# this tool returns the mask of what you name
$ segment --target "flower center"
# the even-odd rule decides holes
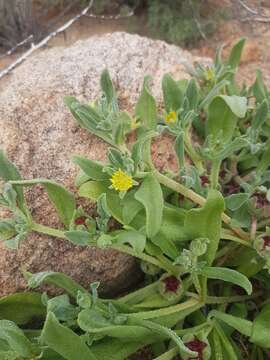
[[[261,208],[269,204],[268,200],[267,199],[265,194],[264,193],[260,193],[258,192],[254,194],[255,200],[256,198],[256,208]]]
[[[75,224],[78,225],[85,225],[86,217],[84,216],[80,216],[82,217],[78,217],[75,221]]]
[[[175,111],[171,111],[170,113],[166,115],[165,122],[169,124],[172,123],[176,122],[177,118],[177,113]]]
[[[165,285],[165,292],[172,292],[176,293],[178,289],[180,284],[180,280],[179,280],[174,276],[168,276],[162,280]]]
[[[202,175],[201,177],[200,175],[200,178],[202,186],[206,186],[204,185],[209,184],[209,180],[207,176],[206,175]]]
[[[120,169],[119,170],[115,172],[112,176],[110,180],[114,189],[118,191],[126,191],[132,187],[133,185],[133,181],[131,176],[130,176]]]
[[[196,338],[195,339],[190,341],[184,344],[189,348],[189,349],[198,353],[198,356],[195,358],[191,358],[191,357],[187,360],[203,360],[203,351],[206,347],[207,345],[206,343],[201,341]]]
[[[239,185],[234,183],[233,179],[232,181],[231,181],[227,184],[226,189],[225,191],[227,195],[233,194],[239,192]]]
[[[270,236],[264,236],[263,239],[263,243],[264,241],[263,245],[263,249],[265,249],[269,247],[270,247]]]

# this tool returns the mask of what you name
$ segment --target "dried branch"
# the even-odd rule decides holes
[[[242,18],[241,21],[244,22],[248,22],[253,21],[265,23],[270,23],[270,17],[262,16],[249,16],[251,17]]]
[[[192,2],[192,0],[189,0],[189,4],[191,8],[193,14],[193,18],[197,27],[198,30],[201,36],[204,40],[207,40],[207,38],[204,32],[203,32],[201,24],[197,17],[196,12],[194,8],[194,6]]]
[[[52,32],[41,41],[35,45],[33,42],[31,48],[27,51],[14,62],[0,72],[0,79],[11,72],[15,68],[19,65],[26,59],[35,51],[41,48],[47,44],[52,38],[65,31],[72,25],[81,18],[85,16],[86,17],[102,19],[104,20],[117,19],[133,16],[136,9],[132,9],[131,11],[124,15],[121,14],[108,16],[106,15],[102,15],[88,14],[89,10],[93,7],[94,0],[90,0],[89,5],[81,12],[76,16],[67,22],[62,26],[55,31]],[[28,42],[33,36],[31,35],[26,39],[19,43],[2,56],[3,57],[12,53],[20,46]],[[63,16],[71,8],[67,7],[63,11],[59,16]],[[73,4],[74,6],[74,1]]]
[[[71,25],[77,21],[82,17],[86,15],[93,5],[94,0],[90,0],[89,5],[80,13],[55,31],[51,33],[41,41],[40,42],[36,44],[32,44],[32,47],[14,62],[0,72],[0,79],[11,72],[11,71],[19,65],[26,59],[35,51],[38,49],[42,48],[44,46],[54,37],[68,29]]]
[[[258,15],[259,14],[257,10],[254,10],[249,7],[249,6],[244,3],[245,2],[241,0],[237,0],[240,5],[244,8],[246,8],[244,9],[254,15]]]
[[[28,37],[17,44],[12,48],[5,53],[1,55],[0,54],[0,59],[10,55],[15,52],[18,48],[28,43],[33,39],[33,35],[32,34],[28,36]]]

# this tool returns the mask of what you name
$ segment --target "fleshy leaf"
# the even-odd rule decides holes
[[[162,80],[162,85],[163,95],[165,106],[165,108],[168,113],[171,111],[175,111],[179,110],[182,104],[183,99],[183,95],[179,85],[178,84],[169,74],[165,74]]]
[[[46,179],[36,179],[32,180],[28,180],[16,181],[9,182],[13,185],[20,186],[30,186],[38,184],[42,184],[45,188],[46,192],[47,192],[50,199],[54,205],[63,224],[68,228],[73,217],[74,212],[76,207],[74,196],[67,190],[61,185],[53,181]]]
[[[26,358],[32,358],[35,356],[34,355],[32,351],[32,346],[30,342],[26,337],[23,332],[16,324],[11,321],[7,320],[0,320],[0,339],[1,339],[8,343],[10,349],[16,351],[21,357]]]
[[[249,295],[251,295],[252,291],[252,285],[246,276],[237,271],[236,271],[232,269],[221,267],[206,267],[201,270],[202,275],[203,275],[210,279],[216,279],[232,283],[233,284],[243,288],[247,293]]]
[[[149,89],[149,85],[150,77],[145,77],[142,92],[139,99],[135,109],[136,116],[138,117],[146,129],[150,130],[154,130],[156,129],[157,121],[157,112],[156,103],[154,98],[151,94]]]
[[[245,116],[247,109],[247,99],[244,97],[234,96],[220,95],[215,97],[209,106],[208,112],[208,116],[207,125],[208,134],[212,136],[214,140],[221,140],[225,143],[229,142],[232,138],[237,123],[237,119]]]
[[[211,190],[208,195],[207,201],[203,207],[198,209],[192,209],[188,211],[186,216],[185,223],[185,232],[190,239],[201,238],[208,238],[210,241],[207,252],[205,256],[208,265],[211,265],[215,258],[216,251],[217,251],[220,238],[221,230],[221,215],[225,207],[223,198],[220,192],[215,190]]]
[[[86,175],[88,175],[90,179],[95,180],[105,180],[109,177],[107,173],[103,172],[104,165],[102,163],[79,156],[74,156],[73,158],[73,162],[79,166],[83,171]]]
[[[228,60],[228,64],[234,69],[239,65],[242,53],[245,43],[246,39],[244,38],[242,38],[236,43],[232,49]]]
[[[42,303],[41,298],[41,294],[32,292],[22,293],[13,294],[0,298],[0,319],[4,319],[12,321],[19,325],[27,324],[29,322],[34,318],[36,319],[41,318],[45,318],[46,313],[46,309]]]
[[[55,316],[52,312],[49,312],[43,329],[41,335],[40,339],[41,343],[48,345],[50,348],[68,360],[97,360],[89,348],[80,336],[75,333],[70,329],[60,324]]]
[[[264,306],[260,313],[259,314],[255,319],[253,323],[252,332],[251,336],[250,341],[260,346],[265,348],[269,348],[270,346],[270,306],[269,304],[265,306]]]
[[[28,282],[28,286],[31,288],[36,288],[40,286],[42,284],[50,284],[62,289],[63,289],[69,294],[75,298],[76,298],[78,291],[86,292],[86,290],[72,279],[63,273],[49,271],[47,272],[41,272],[34,274],[28,273],[30,272],[25,272],[24,275]]]
[[[5,181],[20,180],[22,179],[20,174],[18,170],[14,164],[8,160],[3,151],[1,149],[0,151],[0,178],[1,178]],[[20,207],[21,209],[24,203],[24,197],[22,189],[19,187],[15,186],[14,188],[15,188],[17,195]]]
[[[142,203],[145,208],[146,214],[146,233],[149,238],[151,238],[155,236],[161,227],[163,211],[164,202],[163,198],[163,194],[159,183],[153,175],[149,173],[144,179],[138,190],[135,194],[135,199]]]

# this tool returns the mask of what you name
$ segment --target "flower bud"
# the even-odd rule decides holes
[[[171,301],[180,298],[183,292],[183,288],[182,283],[180,279],[173,275],[168,274],[164,274],[160,279],[159,284],[159,289],[160,293],[166,300]]]
[[[186,334],[182,339],[186,347],[191,350],[198,353],[198,357],[191,357],[185,353],[181,353],[181,358],[184,360],[209,360],[211,356],[211,349],[208,341],[206,337],[202,334],[198,334],[198,336],[194,336],[193,334]]]
[[[266,261],[270,261],[270,235],[264,235],[264,236],[256,238],[254,242],[254,246],[256,250],[262,258],[263,257]]]

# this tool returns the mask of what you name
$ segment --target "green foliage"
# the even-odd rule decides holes
[[[137,290],[117,299],[101,299],[98,293],[99,283],[92,283],[87,290],[65,274],[49,271],[34,274],[23,272],[31,290],[45,283],[63,290],[63,295],[51,297],[45,293],[31,292],[15,294],[0,299],[0,359],[63,359],[124,360],[146,345],[153,348],[157,360],[171,359],[178,355],[183,359],[242,359],[242,345],[253,359],[262,359],[269,354],[270,344],[269,337],[270,241],[269,218],[270,196],[270,134],[269,93],[259,72],[253,86],[249,88],[236,86],[235,75],[244,43],[242,38],[234,47],[228,59],[223,62],[219,50],[212,67],[195,66],[190,80],[176,81],[166,74],[162,82],[164,109],[160,110],[151,92],[149,78],[145,78],[141,94],[132,114],[120,112],[114,86],[107,70],[102,73],[100,82],[102,95],[92,106],[83,104],[69,96],[64,100],[78,124],[109,142],[107,161],[103,163],[76,156],[72,160],[81,169],[76,179],[78,196],[96,202],[96,215],[91,214],[82,206],[77,206],[76,197],[59,184],[45,179],[23,180],[15,166],[0,152],[0,176],[3,181],[0,197],[0,205],[9,210],[9,217],[0,220],[0,238],[7,247],[17,248],[25,237],[33,231],[67,240],[76,245],[101,249],[111,248],[136,257],[140,262],[147,283]],[[51,228],[35,222],[24,198],[22,187],[42,184],[58,213],[65,229]],[[174,147],[180,166],[175,172],[166,170],[159,171],[152,160],[151,147],[153,138],[168,132],[175,143]],[[134,141],[127,139],[132,132],[137,134]],[[199,146],[192,141],[195,133]],[[111,226],[112,217],[118,226]]]
[[[204,2],[200,0],[178,0],[174,1],[148,0],[147,3],[148,7],[147,12],[148,26],[152,34],[156,37],[160,37],[169,42],[181,45],[185,45],[194,44],[202,38],[202,34],[209,35],[214,31],[220,16],[218,13],[205,16],[203,14],[203,10],[205,6]]]

